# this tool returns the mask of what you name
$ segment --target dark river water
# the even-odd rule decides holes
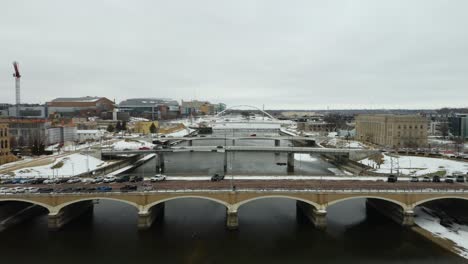
[[[225,207],[212,201],[197,199],[182,199],[166,202],[164,218],[154,224],[150,230],[137,231],[137,212],[134,207],[118,202],[101,200],[94,207],[94,211],[80,217],[57,232],[49,232],[47,228],[47,216],[41,216],[0,233],[0,263],[48,263],[52,264],[73,263],[279,263],[364,263],[375,264],[406,263],[411,264],[466,263],[464,259],[443,250],[414,233],[371,211],[367,212],[364,199],[357,199],[338,203],[328,208],[328,226],[326,230],[317,230],[296,211],[295,201],[275,198],[254,201],[239,207],[239,231],[228,231],[225,227]],[[212,173],[221,169],[216,156],[203,158],[182,154],[168,158],[168,174],[181,174],[188,171],[194,174]],[[249,156],[242,154],[234,165],[238,172],[248,174],[251,168],[246,161],[253,162],[267,174],[284,172],[285,168],[279,168],[271,162],[278,158],[271,154],[266,156],[258,155]],[[315,165],[303,165],[303,171],[312,174],[332,173],[326,169],[334,166],[318,160]],[[134,172],[151,175],[154,163],[150,162]]]

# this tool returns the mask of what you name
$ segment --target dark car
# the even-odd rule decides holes
[[[425,176],[425,178],[424,176],[422,181],[425,182],[431,182],[431,179],[429,177]]]
[[[397,182],[398,178],[398,177],[394,175],[390,175],[389,177],[388,175],[387,182]]]
[[[121,177],[120,177],[116,179],[116,182],[119,183],[128,182],[130,180],[130,176],[126,175]]]
[[[36,179],[34,179],[29,183],[34,184],[42,184],[45,180],[46,179],[38,178]]]
[[[214,174],[211,178],[211,181],[220,181],[224,179],[224,175],[215,174],[215,176]]]
[[[138,182],[143,181],[143,177],[139,176],[134,176],[130,178],[129,181],[130,182]]]
[[[6,180],[2,180],[1,183],[2,184],[13,184],[13,180],[9,179],[4,179]]]
[[[120,188],[121,193],[122,192],[135,191],[137,190],[137,186],[133,185],[126,185]]]
[[[449,183],[453,183],[456,182],[452,179],[454,179],[453,176],[447,176],[449,177],[445,178],[444,182]]]
[[[96,188],[96,191],[101,192],[107,192],[112,190],[112,188],[108,186],[100,186]]]
[[[54,189],[50,188],[39,188],[38,191],[40,193],[50,193],[54,191]]]
[[[439,182],[437,183],[441,182],[440,177],[441,176],[433,176],[432,181],[433,182]]]
[[[456,178],[456,182],[460,182],[461,183],[465,182],[465,177],[461,175],[458,175]]]
[[[221,145],[217,146],[218,149],[222,149],[223,147],[224,146],[219,146]]]
[[[58,179],[57,183],[59,184],[64,183],[65,183],[69,180],[66,178],[62,178]]]

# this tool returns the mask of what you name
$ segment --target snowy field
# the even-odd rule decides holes
[[[437,217],[430,214],[431,210],[427,208],[421,207],[416,207],[414,211],[415,213],[415,223],[422,228],[430,232],[435,236],[450,240],[456,245],[455,249],[458,253],[461,256],[468,259],[468,226],[465,225],[453,224],[449,227],[446,227],[440,224],[440,219]]]
[[[182,137],[189,134],[194,131],[196,130],[188,128],[187,128],[185,129],[184,129],[174,132],[166,134],[164,135],[171,137]]]
[[[47,165],[41,166],[32,167],[21,169],[16,170],[12,172],[15,178],[32,178],[39,177],[37,178],[58,177],[71,177],[85,172],[94,170],[100,167],[110,164],[109,162],[105,162],[99,159],[89,156],[77,153],[56,159],[53,163]]]
[[[154,144],[145,141],[139,140],[134,140],[126,139],[128,140],[123,140],[116,142],[112,144],[112,148],[115,150],[137,150],[144,147],[145,148],[147,148],[152,149],[154,146]]]
[[[391,156],[384,154],[384,163],[379,166],[375,161],[368,158],[360,161],[358,161],[362,164],[375,168],[374,171],[380,173],[390,173],[392,165],[393,163],[393,172],[394,174],[399,167],[400,174],[408,175],[421,176],[433,173],[442,172],[446,172],[441,176],[450,175],[454,173],[459,173],[466,174],[468,171],[468,162],[457,161],[435,158],[408,156],[396,156],[392,158]]]
[[[311,155],[306,153],[302,154],[298,153],[294,153],[294,159],[299,161],[308,162],[316,162],[318,159],[316,157],[312,157]]]

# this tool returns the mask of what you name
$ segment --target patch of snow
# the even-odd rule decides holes
[[[315,158],[317,157],[313,157],[309,154],[305,153],[304,154],[298,153],[294,153],[294,159],[296,160],[308,162],[315,162],[319,159]]]
[[[58,158],[51,164],[40,166],[19,169],[12,172],[15,174],[14,178],[24,178],[47,177],[70,177],[84,173],[88,171],[91,171],[106,165],[110,164],[94,157],[76,153],[66,156]],[[52,169],[52,167],[57,165],[60,168]],[[60,162],[62,165],[58,165]]]
[[[150,148],[151,150],[154,146],[154,144],[141,140],[122,140],[112,144],[112,148],[115,150],[137,150],[143,147]]]
[[[440,224],[440,219],[428,213],[432,210],[422,207],[417,207],[414,209],[415,215],[414,220],[417,225],[426,230],[430,232],[437,237],[439,237],[450,240],[456,245],[455,249],[458,253],[461,256],[468,259],[468,226],[454,223],[450,227],[446,227]]]
[[[468,163],[466,162],[449,160],[445,159],[425,157],[407,156],[397,156],[393,157],[383,153],[384,157],[384,163],[378,166],[375,161],[368,158],[360,161],[360,163],[377,169],[373,171],[380,173],[391,173],[392,161],[393,158],[393,171],[395,174],[398,168],[399,168],[400,173],[406,175],[411,175],[420,176],[438,172],[439,171],[446,171],[446,175],[450,175],[454,173],[459,173],[466,174],[468,171]]]

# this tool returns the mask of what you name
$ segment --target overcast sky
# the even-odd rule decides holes
[[[12,61],[19,60],[22,76],[22,103],[42,103],[56,97],[87,96],[104,96],[117,101],[134,97],[165,97],[180,100],[198,99],[225,103],[229,105],[248,104],[270,109],[407,108],[468,107],[468,0],[390,0],[386,1],[366,0],[321,1],[305,0],[262,1],[246,0],[185,0],[151,1],[85,0],[76,1],[54,0],[4,1],[0,4],[0,102],[14,103],[14,83]]]

